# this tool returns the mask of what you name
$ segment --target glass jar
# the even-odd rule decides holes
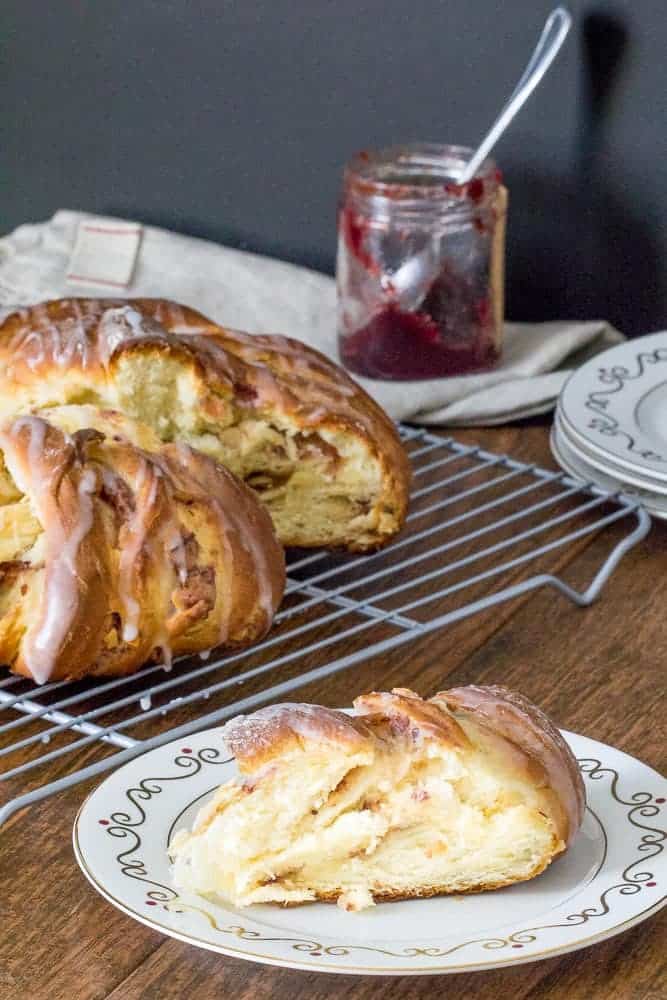
[[[450,145],[414,144],[379,151],[359,153],[346,167],[339,214],[337,265],[339,350],[342,361],[351,371],[370,378],[404,380],[457,375],[490,369],[501,355],[504,287],[504,245],[507,193],[495,164],[488,159],[471,182],[459,186],[455,179],[471,155],[471,149]]]

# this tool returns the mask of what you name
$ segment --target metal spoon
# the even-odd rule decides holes
[[[556,7],[548,17],[534,51],[526,67],[513,92],[490,129],[460,174],[457,183],[464,184],[471,180],[522,106],[541,80],[557,55],[571,27],[572,17],[564,7]]]
[[[514,90],[490,129],[457,178],[456,183],[463,185],[471,180],[522,106],[541,80],[557,55],[571,27],[572,17],[564,7],[556,7],[548,17],[536,46],[527,65]],[[407,308],[414,308],[421,300],[431,279],[433,266],[432,259],[434,255],[432,248],[428,248],[406,261],[391,277],[391,284],[402,305]]]

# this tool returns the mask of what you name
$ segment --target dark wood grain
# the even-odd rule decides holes
[[[91,783],[71,789],[15,815],[0,832],[0,1000],[140,1000],[169,1000],[191,995],[204,1000],[234,995],[238,1000],[261,998],[325,998],[342,989],[357,1000],[382,994],[388,1000],[429,997],[440,993],[483,1000],[505,995],[538,1000],[601,998],[608,1000],[657,1000],[667,995],[664,957],[665,918],[655,918],[625,934],[575,954],[504,970],[434,979],[341,977],[274,969],[218,956],[167,939],[118,913],[91,889],[75,865],[70,844],[72,821]],[[496,608],[300,691],[299,696],[332,705],[348,703],[352,693],[402,683],[428,695],[442,686],[472,682],[501,682],[517,688],[543,706],[563,726],[615,745],[659,769],[664,768],[665,727],[660,705],[667,655],[667,528],[658,524],[644,542],[625,557],[596,606],[576,610],[565,598],[547,589]],[[550,466],[545,426],[462,432],[458,439]],[[624,527],[620,525],[554,556],[548,565],[578,587],[586,586]],[[95,746],[49,768],[50,779],[67,769],[99,758]]]

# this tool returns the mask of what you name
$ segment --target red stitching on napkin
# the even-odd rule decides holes
[[[94,284],[100,284],[123,288],[127,287],[127,283],[113,281],[106,279],[102,279],[90,276],[80,275],[68,273],[66,276],[67,280],[79,281]]]
[[[131,229],[118,229],[88,225],[84,225],[82,228],[87,231],[115,235],[136,235],[142,231],[139,227]]]

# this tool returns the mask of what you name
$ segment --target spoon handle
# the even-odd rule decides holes
[[[459,176],[458,183],[463,184],[471,180],[502,134],[543,77],[562,45],[571,27],[572,17],[564,7],[558,7],[551,12],[545,24],[537,44],[525,69],[514,90],[489,131]]]

